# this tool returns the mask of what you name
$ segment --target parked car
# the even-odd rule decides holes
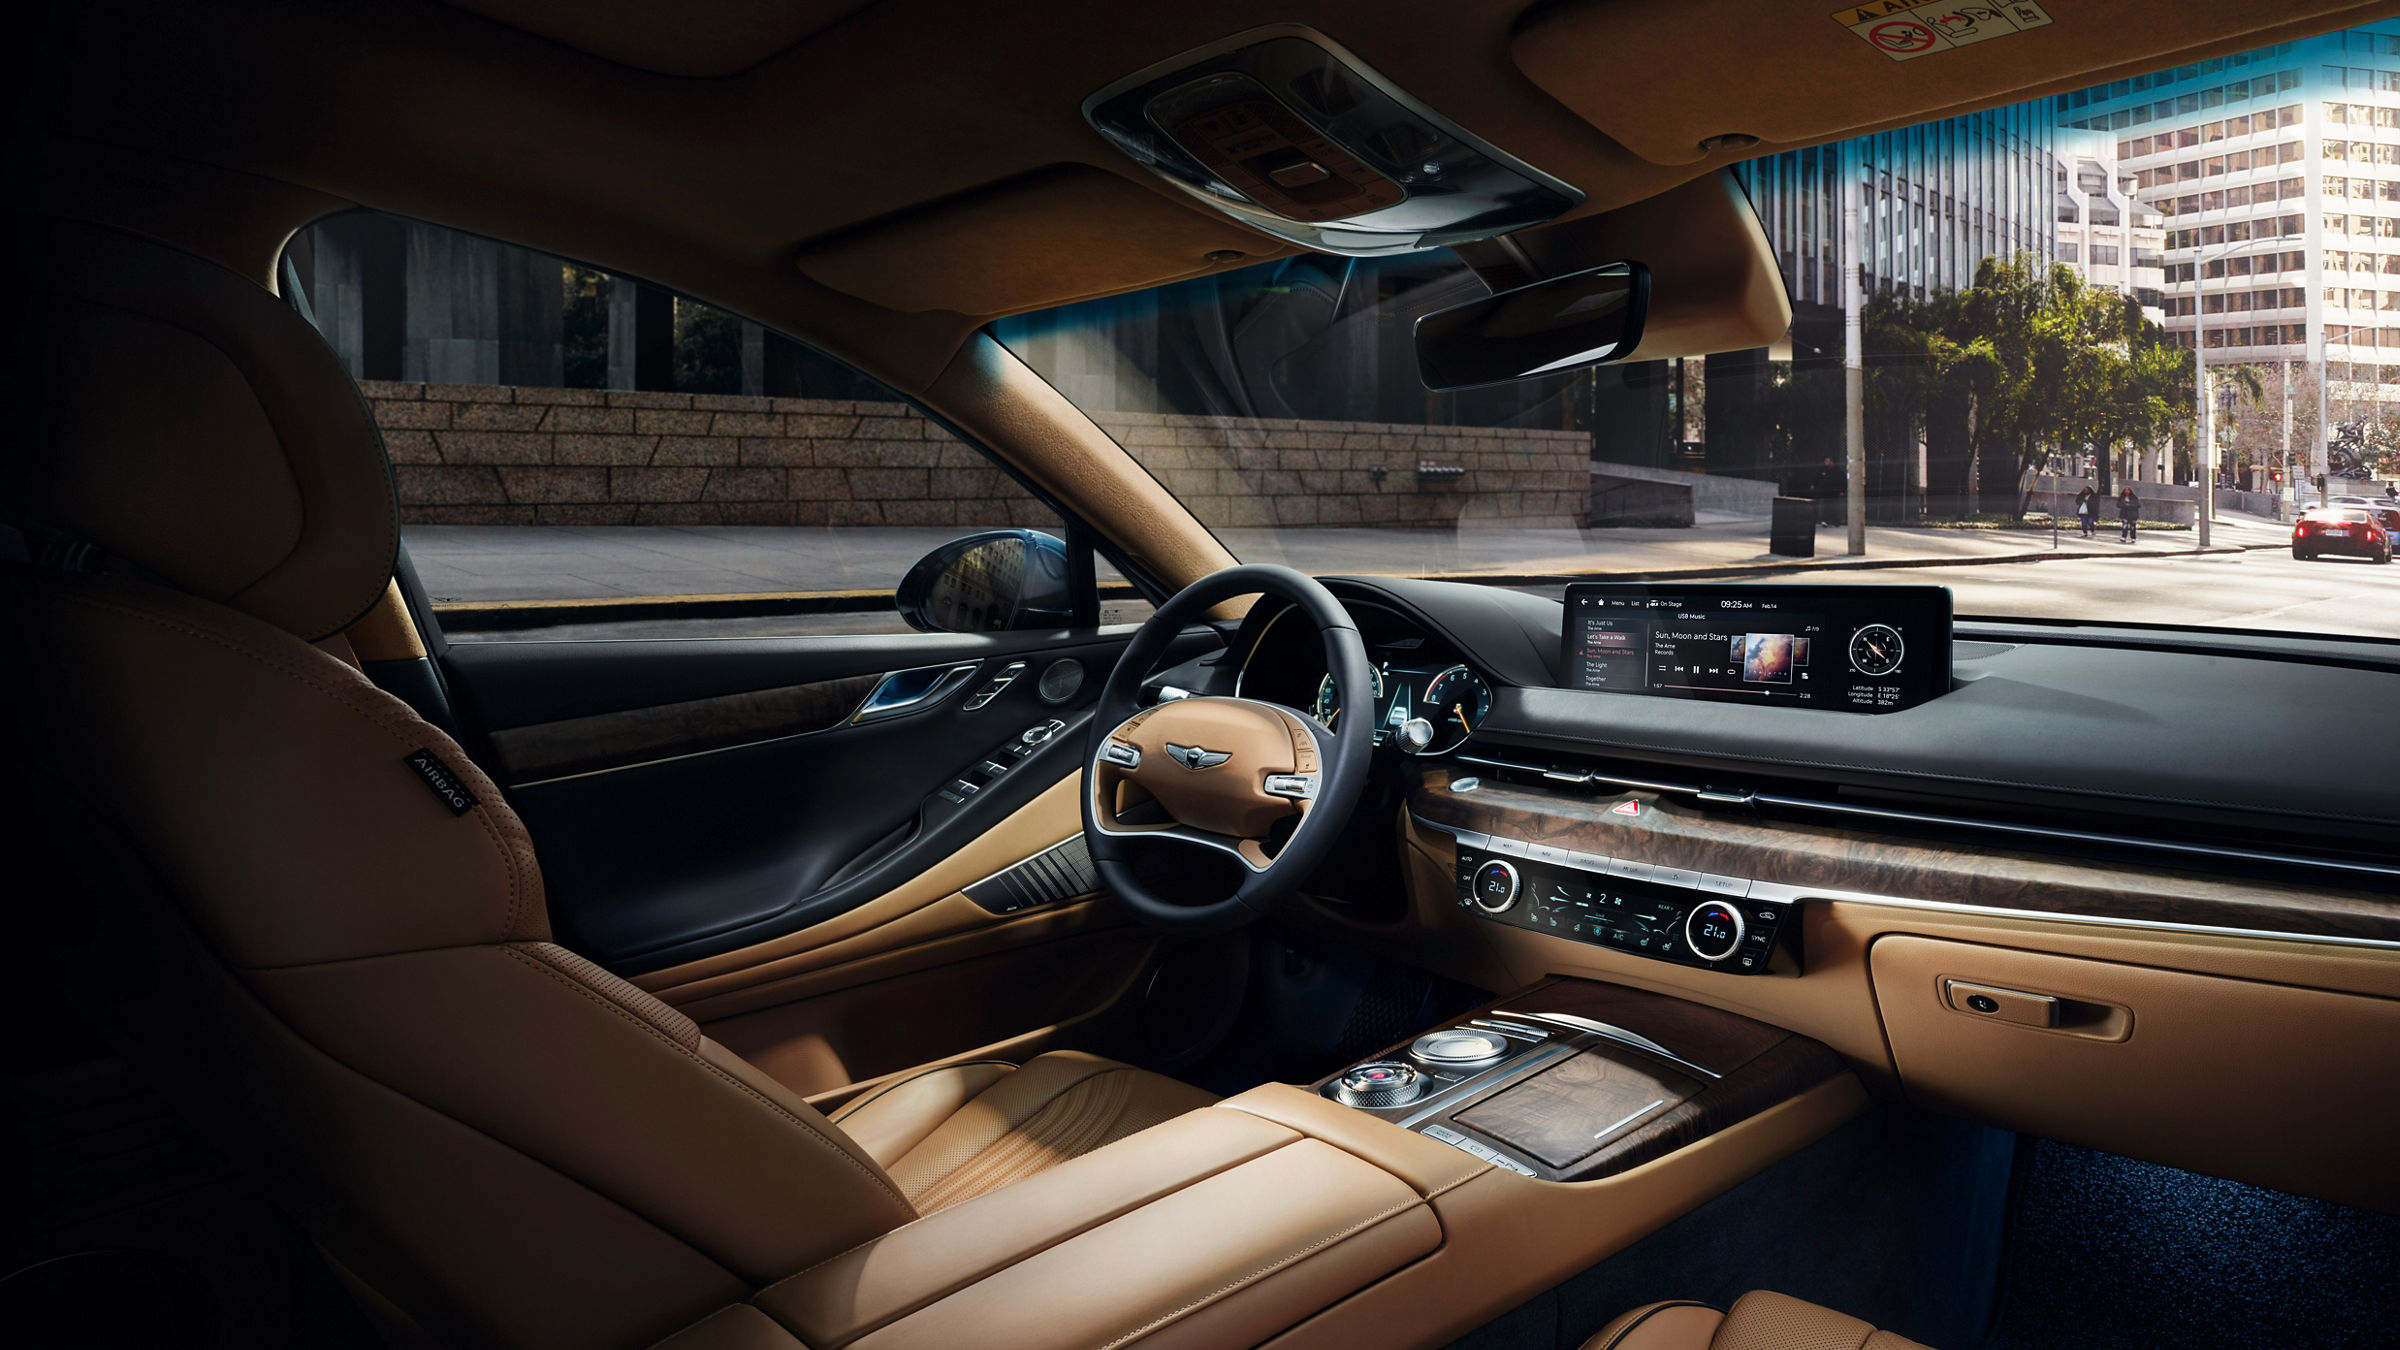
[[[2379,564],[2391,562],[2393,531],[2400,513],[2387,508],[2346,507],[2336,506],[2308,510],[2295,525],[2292,540],[2293,557],[2309,561],[2328,554],[2370,558]]]

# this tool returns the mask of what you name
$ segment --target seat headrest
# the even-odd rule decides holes
[[[175,587],[255,616],[309,641],[339,632],[377,601],[393,573],[399,529],[391,472],[370,413],[341,363],[311,324],[270,291],[217,264],[135,236],[82,224],[47,222],[35,231],[15,367],[28,434],[0,473],[6,514],[19,523],[54,529],[125,559]]]

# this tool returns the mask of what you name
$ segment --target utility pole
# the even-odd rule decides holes
[[[2213,489],[2210,471],[2213,459],[2212,403],[2207,385],[2205,366],[2205,311],[2204,286],[2206,262],[2196,252],[2194,266],[2194,333],[2197,412],[2195,450],[2195,460],[2200,480],[2200,496],[2195,505],[2197,547],[2205,550],[2210,546],[2210,523]]]
[[[2330,382],[2329,345],[2329,325],[2321,317],[2318,327],[2318,431],[2311,457],[2311,474],[2324,484],[2320,489],[2320,506],[2329,504],[2331,488],[2329,454],[2331,439],[2331,425],[2328,419],[2328,390]]]
[[[2282,398],[2282,448],[2281,457],[2283,482],[2281,486],[2292,494],[2291,500],[2297,502],[2297,485],[2291,482],[2291,444],[2293,428],[2293,409],[2290,385],[2291,363],[2287,357],[2279,363]]]
[[[1855,143],[1844,141],[1840,153],[1842,233],[1840,254],[1844,316],[1844,368],[1847,553],[1855,557],[1866,553],[1865,506],[1866,461],[1863,426],[1863,328],[1862,281],[1858,242],[1859,186]]]

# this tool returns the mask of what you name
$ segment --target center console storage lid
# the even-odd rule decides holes
[[[1441,1231],[1417,1186],[1350,1153],[1249,1112],[1211,1108],[1194,1111],[994,1192],[937,1212],[767,1288],[753,1301],[817,1350],[845,1347],[1046,1347],[1160,1337],[1200,1344],[1255,1344],[1293,1326],[1439,1247]]]

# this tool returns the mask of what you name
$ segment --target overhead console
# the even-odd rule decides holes
[[[1560,670],[1566,687],[1593,691],[1882,714],[1914,707],[1947,692],[1951,677],[1951,600],[1948,588],[1928,586],[1792,586],[1741,584],[1659,586],[1620,583],[1577,583],[1566,587]]]
[[[1582,203],[1582,192],[1518,160],[1430,110],[1325,36],[1294,24],[1252,30],[1133,74],[1086,98],[1082,110],[1093,127],[1141,166],[1210,208],[1277,237],[1320,251],[1353,256],[1393,254],[1492,237],[1551,219]]]

